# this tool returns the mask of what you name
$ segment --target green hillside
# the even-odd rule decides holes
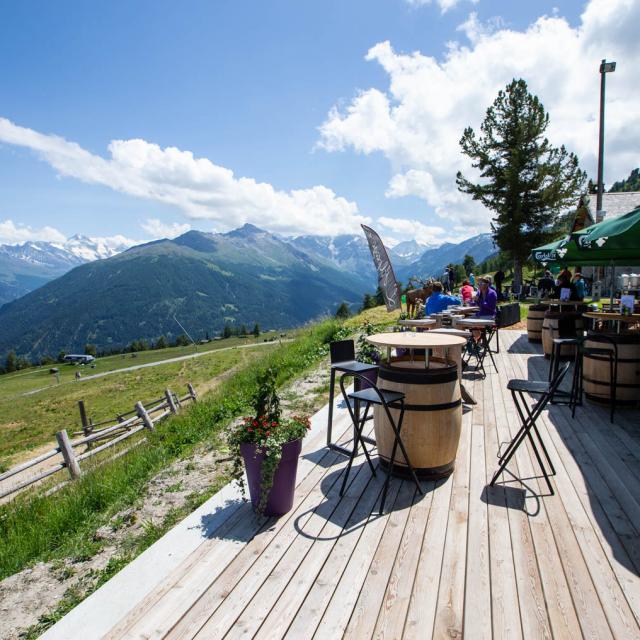
[[[48,354],[81,351],[86,343],[95,344],[99,350],[120,348],[139,338],[152,340],[164,334],[168,339],[182,333],[174,315],[196,339],[220,331],[226,322],[250,326],[258,321],[262,329],[292,327],[333,311],[341,301],[358,303],[368,284],[366,280],[339,270],[333,265],[317,257],[312,257],[271,234],[250,225],[222,236],[191,231],[178,238],[141,245],[111,258],[82,265],[31,293],[0,308],[0,355],[14,349],[18,354],[33,358]]]

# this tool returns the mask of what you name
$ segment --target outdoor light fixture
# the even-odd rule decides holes
[[[603,158],[604,136],[604,115],[605,93],[605,81],[606,73],[615,71],[616,66],[616,62],[608,62],[603,58],[599,69],[601,76],[600,105],[599,143],[598,167],[597,188],[596,222],[600,221],[602,209],[603,183]]]

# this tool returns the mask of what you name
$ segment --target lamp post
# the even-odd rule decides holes
[[[605,81],[606,73],[615,71],[616,66],[616,62],[608,62],[603,58],[599,69],[601,76],[600,101],[599,141],[597,188],[596,221],[599,223],[602,213],[603,179],[603,158],[604,136],[604,118],[605,96]]]

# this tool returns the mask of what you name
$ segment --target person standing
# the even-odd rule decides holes
[[[502,289],[502,285],[505,278],[504,272],[500,268],[495,274],[494,279],[498,300],[503,300]]]
[[[447,268],[445,268],[441,278],[441,282],[443,289],[447,294],[451,291],[449,281],[449,272]]]
[[[470,273],[469,276],[469,282],[471,286],[475,288],[476,284],[476,281],[473,273]]]
[[[456,274],[455,270],[453,266],[449,266],[448,270],[449,278],[449,289],[452,293],[453,292],[457,283],[456,282]]]
[[[586,291],[585,282],[583,277],[581,273],[577,272],[574,276],[575,297],[577,301],[583,302]]]

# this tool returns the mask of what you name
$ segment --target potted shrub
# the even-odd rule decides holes
[[[361,331],[356,343],[356,360],[368,364],[380,364],[381,356],[379,349],[367,341],[366,337],[378,332],[377,328],[369,322],[365,322],[361,327]],[[377,380],[377,370],[372,370],[363,373],[362,375],[369,380],[372,384],[376,384]],[[365,383],[363,387],[367,386]]]
[[[298,460],[302,446],[302,440],[310,427],[310,419],[305,416],[282,417],[275,381],[276,377],[274,369],[269,368],[260,376],[258,389],[253,399],[254,415],[245,418],[231,433],[229,438],[234,460],[234,472],[241,476],[242,465],[244,461],[251,502],[256,512],[268,516],[278,516],[288,512],[292,508],[294,497]],[[241,479],[243,494],[245,488]]]

